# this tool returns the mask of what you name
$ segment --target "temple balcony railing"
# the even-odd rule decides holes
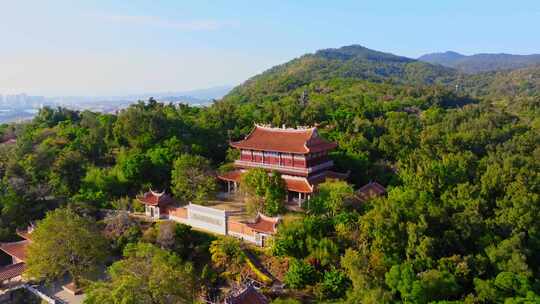
[[[323,170],[332,168],[334,164],[332,160],[329,160],[323,163],[313,166],[305,168],[296,167],[279,165],[259,162],[246,161],[240,160],[236,160],[235,163],[236,166],[246,168],[261,168],[269,170],[283,171],[285,172],[307,176],[309,174]]]

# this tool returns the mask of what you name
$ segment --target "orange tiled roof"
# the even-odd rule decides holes
[[[281,175],[284,180],[287,188],[287,190],[296,192],[307,193],[313,193],[313,187],[306,178],[302,177],[290,177],[286,175]],[[234,181],[239,182],[241,178],[242,172],[238,170],[228,172],[218,175],[218,178],[227,181]]]
[[[362,201],[366,201],[372,198],[384,195],[386,193],[386,189],[383,186],[376,182],[371,182],[363,186],[357,191],[357,195],[360,200]]]
[[[303,154],[313,152],[318,152],[332,149],[336,147],[336,143],[329,142],[319,137],[318,133],[316,128],[297,129],[274,128],[257,125],[255,127],[247,137],[243,140],[235,142],[231,142],[232,147],[243,149],[249,149],[263,151],[267,151],[291,153],[298,153]]]
[[[307,193],[312,193],[313,191],[313,187],[308,181],[306,178],[290,178],[286,176],[283,176],[287,189],[287,190],[296,192]]]
[[[225,304],[267,304],[269,303],[268,299],[261,294],[253,287],[250,285],[247,287],[238,294],[234,296],[232,296],[225,300]]]
[[[21,263],[12,264],[4,267],[0,267],[0,282],[8,280],[16,277],[22,275],[25,269],[25,263],[21,262]]]
[[[279,221],[279,218],[274,218],[265,216],[261,214],[259,214],[256,219],[257,220],[253,223],[246,223],[246,225],[255,231],[268,234],[273,234],[277,232],[277,225]]]
[[[27,252],[27,247],[30,242],[28,240],[24,240],[24,241],[17,242],[5,243],[0,244],[0,249],[9,255],[18,259],[18,260],[25,261]]]
[[[222,180],[229,181],[239,181],[241,178],[242,172],[238,170],[233,170],[235,171],[230,171],[222,174],[218,174],[218,176],[217,177]]]
[[[174,199],[169,195],[164,192],[160,193],[155,192],[151,190],[138,197],[138,200],[145,204],[153,206],[163,206],[175,203]]]

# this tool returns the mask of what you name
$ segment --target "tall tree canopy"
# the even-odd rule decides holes
[[[108,270],[111,280],[95,283],[90,286],[84,304],[92,304],[154,303],[158,304],[181,303],[194,303],[197,288],[191,265],[185,263],[176,255],[147,243],[129,244],[124,251],[124,258],[110,266]]]
[[[32,240],[28,247],[25,276],[29,278],[52,280],[62,278],[64,274],[69,274],[76,285],[84,279],[90,278],[98,271],[108,254],[108,247],[107,243],[97,228],[96,223],[89,219],[80,216],[68,209],[57,209],[48,213],[46,217],[38,223],[32,234]]]
[[[192,201],[200,203],[212,198],[217,188],[215,177],[212,174],[209,161],[203,157],[195,155],[184,154],[174,161],[172,173],[172,192],[177,198],[184,202],[188,202]]]

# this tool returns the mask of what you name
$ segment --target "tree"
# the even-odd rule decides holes
[[[225,269],[229,272],[234,274],[240,272],[246,257],[241,247],[241,243],[238,239],[231,237],[221,237],[211,243],[210,249],[211,259],[214,266],[218,268]]]
[[[241,187],[241,191],[245,194],[249,209],[250,209],[251,213],[262,212],[270,216],[274,216],[282,212],[284,207],[283,205],[286,198],[286,187],[281,175],[277,172],[273,172],[269,175],[265,170],[259,168],[255,169],[252,169],[242,175],[242,179],[240,183]]]
[[[111,280],[94,283],[89,287],[84,304],[96,304],[153,303],[157,304],[182,303],[193,303],[196,295],[196,287],[192,266],[181,261],[179,257],[174,254],[147,243],[129,244],[124,251],[124,258],[107,269]]]
[[[320,239],[316,239],[309,236],[306,240],[307,247],[309,253],[308,258],[314,260],[318,264],[324,267],[332,264],[336,261],[339,256],[339,249],[337,245],[329,238],[325,237]]]
[[[344,209],[347,203],[352,199],[354,192],[353,187],[344,181],[336,180],[329,180],[320,184],[318,188],[318,193],[310,200],[305,204],[309,212],[315,214],[327,214],[331,216],[335,216]]]
[[[195,201],[200,203],[212,197],[217,188],[215,177],[211,173],[210,163],[206,158],[196,155],[184,154],[174,161],[172,173],[172,184],[171,188],[174,195],[183,202]]]
[[[81,183],[81,179],[85,176],[85,160],[79,151],[65,151],[60,154],[53,164],[50,178],[52,185],[56,192],[63,195],[72,195],[78,191]]]
[[[156,243],[160,245],[162,249],[172,249],[175,243],[176,239],[176,233],[177,225],[175,222],[169,221],[165,221],[167,222],[162,222],[158,224],[158,232],[156,238]]]
[[[134,186],[135,189],[139,189],[145,181],[149,181],[150,177],[146,174],[152,169],[152,165],[148,157],[144,154],[135,150],[133,150],[128,152],[124,151],[119,155],[118,164],[117,164],[121,171],[124,179]]]
[[[25,276],[29,278],[51,280],[60,278],[66,273],[70,275],[76,286],[80,283],[82,279],[88,278],[97,271],[107,256],[107,243],[98,230],[96,223],[89,219],[80,216],[68,209],[57,209],[47,213],[46,218],[39,222],[32,234],[32,241],[28,247]]]
[[[317,287],[317,291],[320,299],[328,299],[339,298],[343,297],[350,284],[350,282],[346,275],[341,271],[335,268],[324,273],[322,281]]]
[[[266,190],[264,198],[265,200],[265,212],[267,215],[274,216],[279,214],[283,211],[284,207],[284,202],[286,199],[287,194],[286,187],[285,183],[279,172],[273,171],[268,178]]]
[[[313,284],[317,278],[317,274],[315,268],[311,265],[303,261],[304,260],[293,259],[289,265],[289,269],[285,275],[284,282],[289,288],[299,289],[303,288],[307,285]]]
[[[111,242],[113,250],[120,254],[123,250],[126,245],[130,243],[136,243],[140,238],[142,234],[141,229],[137,221],[133,219],[126,213],[119,213],[118,215],[105,219],[105,227],[103,233],[106,238]]]

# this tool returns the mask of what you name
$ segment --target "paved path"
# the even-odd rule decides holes
[[[59,299],[65,303],[68,304],[82,304],[84,301],[85,296],[84,294],[78,295],[74,295],[65,291],[66,290],[57,291],[54,295],[55,298]]]

